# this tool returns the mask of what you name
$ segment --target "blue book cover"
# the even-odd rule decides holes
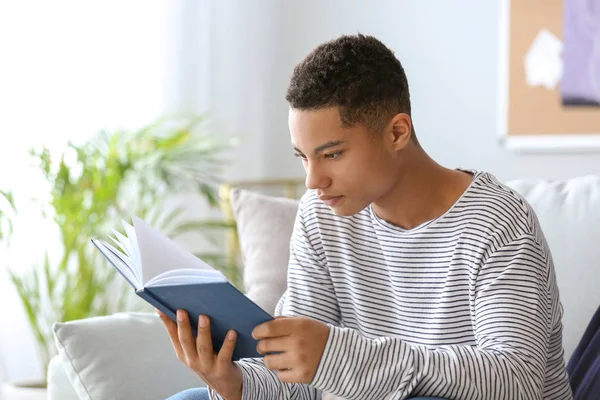
[[[134,289],[136,294],[176,322],[176,310],[182,309],[188,312],[194,337],[197,333],[198,315],[205,315],[210,318],[211,336],[215,352],[219,352],[228,330],[236,330],[237,336],[233,359],[263,357],[256,350],[257,341],[252,338],[251,333],[256,326],[273,319],[269,314],[253,302],[237,289],[219,272],[193,255],[137,217],[133,217],[133,225],[122,222],[126,235],[113,231],[114,236],[109,237],[115,246],[104,240],[93,239],[92,243]]]

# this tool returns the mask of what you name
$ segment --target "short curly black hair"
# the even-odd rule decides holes
[[[285,98],[293,109],[314,110],[329,107],[339,107],[340,118],[343,126],[348,128],[360,122],[373,132],[381,132],[392,117],[399,113],[411,114],[410,94],[407,80],[403,67],[392,51],[373,36],[359,35],[345,35],[320,45],[295,67]]]

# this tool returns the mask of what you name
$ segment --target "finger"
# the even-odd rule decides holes
[[[180,342],[187,361],[190,363],[194,363],[197,359],[198,354],[197,353],[195,341],[192,334],[188,313],[183,310],[178,310],[177,313],[178,338]]]
[[[162,314],[160,318],[167,331],[170,340],[178,359],[183,360],[184,354],[180,341],[178,337],[178,328],[176,324],[169,318],[166,315]]]
[[[227,335],[219,352],[217,357],[217,361],[219,369],[223,371],[232,362],[235,345],[237,337],[237,333],[233,330],[230,330]]]
[[[286,336],[293,332],[294,318],[280,318],[282,319],[277,319],[266,322],[255,327],[252,333],[253,338],[257,340],[273,337]]]
[[[313,381],[311,378],[307,378],[301,377],[297,370],[291,369],[286,369],[282,370],[276,370],[279,380],[285,383],[303,383],[308,384]]]
[[[195,346],[196,346],[198,358],[203,369],[208,369],[212,368],[214,357],[214,352],[212,342],[210,327],[210,319],[206,316],[200,315],[198,319],[198,333]]]
[[[285,370],[289,369],[293,367],[292,363],[289,362],[289,357],[284,352],[279,354],[272,354],[264,356],[264,362],[266,367],[271,370],[276,371],[281,370]]]
[[[287,344],[289,337],[279,337],[277,338],[269,338],[260,340],[255,349],[261,354],[276,352],[283,352],[290,347]]]

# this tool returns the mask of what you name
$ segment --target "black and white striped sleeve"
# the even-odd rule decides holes
[[[434,348],[410,345],[400,339],[389,337],[369,339],[350,329],[330,325],[330,333],[321,362],[311,386],[347,399],[403,398],[413,396],[435,396],[457,400],[541,399],[544,389],[544,374],[553,319],[552,292],[555,288],[550,256],[532,234],[526,234],[493,251],[481,267],[470,300],[476,342],[475,346],[451,345]]]

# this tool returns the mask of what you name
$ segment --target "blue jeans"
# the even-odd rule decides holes
[[[209,400],[209,396],[207,388],[192,388],[178,393],[165,400]]]
[[[173,396],[168,398],[167,400],[209,400],[208,390],[205,388],[195,388],[193,389],[189,389],[179,393]],[[408,400],[444,400],[444,399],[429,397],[419,397],[417,398],[412,398]]]

